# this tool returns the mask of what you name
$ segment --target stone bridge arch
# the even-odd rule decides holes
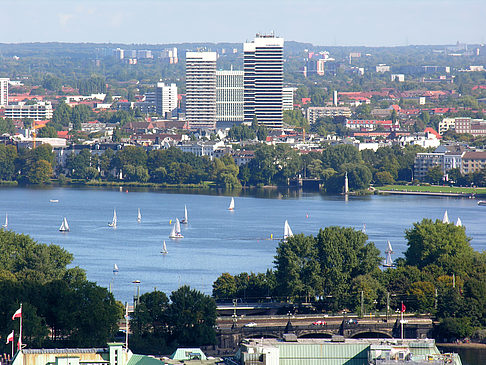
[[[329,332],[303,332],[298,334],[298,338],[303,338],[301,339],[310,338],[332,338],[333,334]]]
[[[350,334],[349,338],[393,338],[392,333],[385,331],[380,331],[372,330],[374,331],[367,330],[363,330],[365,331],[361,331],[355,332]]]

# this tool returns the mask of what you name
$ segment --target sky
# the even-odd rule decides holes
[[[3,35],[0,39],[1,43],[40,42],[79,42],[143,44],[157,44],[191,42],[243,42],[253,38],[256,33],[268,33],[272,31],[286,39],[326,46],[399,46],[411,44],[454,44],[458,41],[466,43],[484,43],[486,39],[486,0],[231,0],[0,0]]]

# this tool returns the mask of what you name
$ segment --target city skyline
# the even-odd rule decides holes
[[[387,2],[382,0],[371,0],[365,4],[358,0],[335,1],[291,0],[280,2],[273,0],[258,2],[254,0],[229,2],[218,0],[197,1],[193,0],[143,0],[135,2],[124,0],[120,1],[106,0],[98,3],[93,0],[75,1],[46,0],[40,1],[23,0],[3,2],[2,7],[4,27],[13,30],[2,41],[8,43],[39,42],[79,42],[153,44],[191,42],[247,42],[256,32],[267,33],[273,31],[286,39],[326,46],[395,46],[413,44],[454,44],[458,41],[466,43],[484,43],[486,35],[486,30],[480,15],[486,13],[486,2],[479,0],[431,0],[421,1],[415,0]]]

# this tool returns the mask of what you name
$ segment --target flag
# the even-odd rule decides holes
[[[406,310],[406,307],[403,303],[402,301],[401,306],[401,311],[403,314]]]
[[[15,318],[21,318],[22,316],[22,308],[20,308],[13,314],[12,319],[13,320],[15,320]]]
[[[20,338],[19,339],[17,345],[17,349],[20,350],[21,350],[22,346],[22,344]]]
[[[10,343],[8,342],[13,342],[14,340],[14,331],[12,331],[7,337],[6,344]]]

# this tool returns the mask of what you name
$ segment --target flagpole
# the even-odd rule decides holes
[[[126,311],[125,315],[126,323],[126,328],[125,345],[126,351],[128,354],[128,349],[129,331],[129,324],[128,307],[128,302],[126,302]]]
[[[20,321],[19,339],[19,350],[23,349],[22,348],[22,319],[23,315],[22,308],[22,302],[20,305],[21,312]]]
[[[403,335],[404,335],[403,331],[404,333],[403,324],[403,312],[404,314],[403,307],[403,300],[401,303],[401,322],[400,320],[401,324],[401,337],[402,341],[404,337]]]
[[[14,340],[15,338],[14,331],[12,331],[13,335],[12,342],[11,340],[12,344],[12,351],[11,349],[12,353],[12,359],[13,361],[14,353],[14,346],[15,340]]]

